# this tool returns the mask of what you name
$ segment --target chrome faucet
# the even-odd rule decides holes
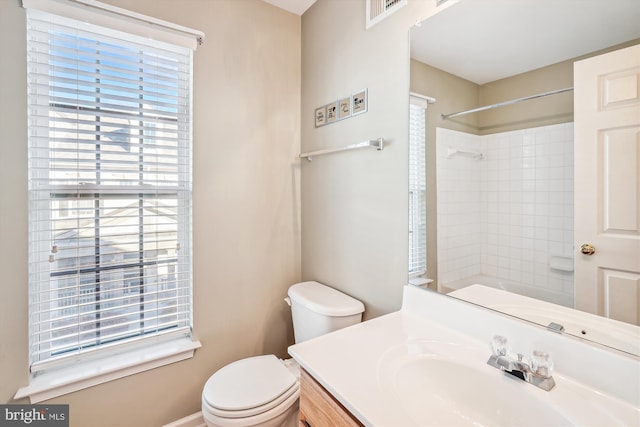
[[[534,350],[530,360],[526,359],[523,355],[518,353],[516,357],[512,356],[507,345],[507,338],[500,336],[495,336],[491,342],[492,354],[486,363],[507,373],[547,391],[549,391],[555,386],[555,382],[552,376],[553,370],[553,363],[549,355],[543,351]]]

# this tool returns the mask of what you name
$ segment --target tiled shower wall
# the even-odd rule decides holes
[[[436,133],[437,178],[438,282],[441,284],[483,273],[482,263],[483,255],[482,245],[483,239],[483,219],[486,215],[481,211],[484,205],[482,195],[484,186],[481,179],[485,165],[484,160],[475,159],[470,155],[461,153],[452,154],[457,150],[473,153],[482,153],[484,144],[479,136],[437,128]]]
[[[556,263],[572,265],[573,249],[573,123],[561,124],[483,136],[479,136],[437,128],[438,238],[438,282],[442,284],[481,274],[528,287],[553,294],[558,295],[558,302],[571,303],[573,299],[573,272],[557,268]],[[472,153],[452,154],[456,150]],[[482,153],[483,159],[477,159],[476,153]]]

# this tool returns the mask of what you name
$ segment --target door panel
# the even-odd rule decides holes
[[[602,297],[603,304],[602,309],[605,316],[611,318],[633,324],[639,324],[640,316],[640,274],[626,272],[606,269],[601,269]]]
[[[640,175],[637,175],[640,151],[640,127],[604,130],[600,139],[601,147],[599,151],[600,162],[599,175],[598,179],[602,189],[600,196],[601,204],[603,211],[601,215],[601,232],[606,233],[620,233],[638,237],[640,233],[640,225],[638,204],[640,187]]]
[[[576,62],[574,68],[575,152],[575,236],[576,240],[575,277],[575,294],[576,308],[626,322],[640,325],[640,44],[632,47]],[[591,255],[581,253],[581,245],[586,243],[593,245],[596,251]]]

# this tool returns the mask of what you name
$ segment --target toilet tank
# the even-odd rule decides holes
[[[289,289],[288,293],[291,303],[295,342],[299,343],[324,334],[361,322],[364,306],[362,302],[328,286],[312,281],[292,285]]]

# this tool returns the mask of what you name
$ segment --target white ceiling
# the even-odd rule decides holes
[[[640,38],[640,0],[460,0],[456,2],[445,3],[442,11],[436,13],[411,30],[411,56],[415,59],[476,83],[482,84],[573,58],[634,39]]]
[[[302,15],[316,0],[262,0],[268,3],[272,4],[280,8],[288,11],[298,15]]]

